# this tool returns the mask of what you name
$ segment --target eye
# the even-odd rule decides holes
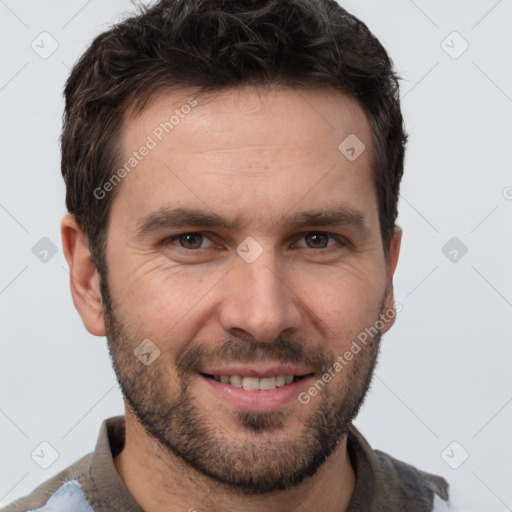
[[[327,233],[321,232],[309,232],[302,236],[300,240],[296,245],[298,247],[305,247],[315,249],[324,249],[336,245],[336,243],[340,243],[339,237],[336,237]],[[300,242],[304,239],[304,243]]]
[[[178,235],[168,239],[167,243],[177,243],[181,247],[189,250],[202,249],[211,246],[212,242],[206,236],[201,233],[186,233]]]

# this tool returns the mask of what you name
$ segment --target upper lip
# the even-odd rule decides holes
[[[290,364],[278,364],[268,365],[260,367],[256,365],[242,364],[234,364],[223,367],[218,366],[212,367],[204,367],[200,369],[201,373],[214,376],[220,376],[225,375],[229,376],[236,375],[262,378],[276,376],[285,376],[289,375],[300,376],[304,376],[312,373],[311,369],[303,366],[297,366]]]

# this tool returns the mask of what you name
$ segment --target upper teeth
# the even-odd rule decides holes
[[[247,390],[272,390],[277,387],[281,387],[294,381],[294,375],[283,375],[261,378],[253,377],[245,377],[238,375],[234,375],[230,376],[226,375],[219,376],[213,376],[215,380],[225,383],[229,383],[233,386]]]

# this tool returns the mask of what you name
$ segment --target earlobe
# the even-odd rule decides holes
[[[382,334],[388,331],[394,323],[396,317],[396,313],[394,305],[393,278],[398,262],[402,236],[402,231],[400,227],[396,226],[394,232],[393,238],[390,244],[388,257],[386,262],[387,286],[383,310],[381,313],[384,326],[382,330]]]
[[[73,302],[87,330],[92,334],[98,336],[105,336],[106,332],[104,322],[100,289],[100,277],[92,260],[86,237],[78,225],[73,215],[67,213],[61,221],[61,230],[63,249],[69,268],[70,278],[70,286]]]
[[[388,277],[390,281],[392,280],[394,273],[396,269],[399,257],[400,250],[402,237],[402,231],[400,227],[396,226],[394,229],[394,233],[393,238],[390,245],[389,256],[387,266]]]

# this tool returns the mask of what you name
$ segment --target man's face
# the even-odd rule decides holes
[[[369,342],[307,403],[299,398],[325,374],[365,328],[372,327],[392,301],[390,278],[381,242],[376,196],[370,167],[371,133],[364,113],[354,100],[326,88],[315,90],[228,90],[208,98],[197,97],[198,103],[159,141],[154,129],[187,103],[187,97],[169,93],[159,96],[137,117],[126,117],[122,137],[123,162],[151,138],[156,144],[119,185],[109,219],[106,259],[109,272],[105,319],[111,353],[124,396],[142,426],[161,446],[219,482],[260,494],[295,485],[316,471],[333,450],[363,401],[378,352],[379,335]],[[339,152],[338,145],[353,133],[367,148],[354,160]],[[142,363],[133,353],[145,339],[144,352]]]

